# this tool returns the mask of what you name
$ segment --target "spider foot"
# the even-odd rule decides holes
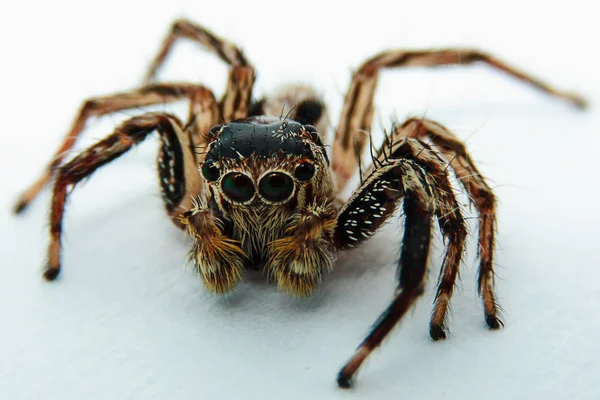
[[[45,172],[41,177],[23,192],[21,194],[16,203],[13,207],[13,214],[21,214],[38,195],[48,182],[52,175],[48,172]]]
[[[338,387],[345,389],[349,389],[353,386],[353,381],[352,376],[347,376],[342,372],[344,371],[340,371],[338,375],[337,380]]]
[[[45,266],[43,274],[43,278],[47,281],[51,281],[55,280],[58,276],[61,270],[61,262],[60,255],[61,251],[60,232],[60,224],[53,224],[51,229],[52,233],[49,247],[48,252],[48,257],[47,262]]]
[[[495,312],[490,314],[486,313],[485,316],[485,320],[488,326],[491,330],[497,330],[503,327],[504,325],[503,321],[499,318],[499,316]]]
[[[20,214],[26,209],[29,204],[29,202],[24,199],[20,199],[14,206],[13,209],[13,213],[16,215]]]
[[[433,324],[434,323],[430,324],[430,331],[429,329],[430,336],[434,341],[445,340],[447,337],[445,330],[443,325]]]
[[[345,389],[351,388],[354,384],[354,376],[359,368],[367,357],[373,349],[363,344],[356,351],[352,357],[340,371],[337,377],[337,382],[339,387]]]
[[[497,301],[494,293],[493,286],[493,279],[488,278],[482,281],[487,283],[485,285],[481,285],[482,287],[481,291],[483,300],[484,310],[484,316],[486,323],[491,330],[497,330],[505,326],[501,319],[502,314],[502,310]]]
[[[60,268],[58,267],[51,266],[47,266],[43,274],[44,279],[48,281],[52,281],[56,279],[58,276],[60,272]]]
[[[581,110],[586,110],[589,106],[589,104],[587,100],[581,96],[575,93],[567,92],[563,94],[566,100],[570,102],[577,108]]]

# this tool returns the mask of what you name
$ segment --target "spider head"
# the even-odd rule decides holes
[[[315,128],[295,121],[260,116],[232,122],[222,126],[213,127],[209,135],[209,143],[204,161],[199,168],[212,193],[218,193],[218,197],[237,205],[282,205],[292,203],[297,204],[299,195],[305,201],[308,193],[311,197],[314,191],[330,180],[328,159],[323,145]]]

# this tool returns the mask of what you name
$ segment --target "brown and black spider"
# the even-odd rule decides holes
[[[354,74],[345,98],[333,145],[331,166],[322,139],[328,124],[325,105],[309,86],[288,86],[272,97],[252,101],[255,70],[237,46],[186,20],[175,21],[140,88],[129,92],[85,100],[69,132],[42,176],[21,197],[14,210],[20,214],[50,181],[54,180],[50,222],[50,243],[44,277],[53,281],[60,272],[62,222],[67,195],[77,183],[157,131],[161,140],[158,161],[160,183],[167,212],[177,226],[187,229],[192,238],[191,257],[206,288],[220,294],[236,288],[243,268],[263,269],[273,276],[281,290],[299,296],[309,296],[332,264],[338,251],[359,246],[377,231],[402,203],[405,228],[398,268],[398,284],[392,302],[375,323],[367,337],[339,373],[337,381],[340,387],[349,388],[356,371],[422,294],[434,218],[446,242],[430,329],[434,341],[446,338],[446,317],[466,242],[465,222],[447,173],[450,166],[479,214],[479,267],[478,288],[483,300],[485,320],[492,330],[502,327],[494,291],[493,253],[496,216],[494,194],[473,163],[463,143],[443,126],[430,120],[413,118],[393,126],[381,149],[372,155],[373,165],[363,173],[359,158],[368,142],[378,75],[382,68],[417,66],[464,65],[482,62],[581,108],[586,105],[579,96],[559,91],[481,51],[455,49],[383,52],[365,61]],[[190,39],[222,59],[230,67],[226,91],[220,101],[203,85],[184,83],[153,83],[154,78],[175,43],[181,37]],[[185,123],[172,114],[151,112],[126,120],[109,136],[63,163],[89,118],[143,106],[183,100],[189,100],[189,115]],[[358,170],[362,181],[347,202],[339,200],[338,195]],[[290,110],[286,118],[277,117],[283,108]]]

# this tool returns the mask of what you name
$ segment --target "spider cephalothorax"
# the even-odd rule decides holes
[[[365,61],[353,74],[335,133],[331,167],[322,142],[329,124],[325,105],[314,90],[304,85],[287,86],[275,95],[252,101],[255,70],[241,51],[233,44],[186,20],[175,21],[141,87],[129,92],[91,99],[84,103],[67,136],[43,175],[24,193],[14,209],[21,213],[51,179],[55,179],[50,221],[51,238],[44,278],[54,280],[61,270],[62,222],[67,197],[73,187],[100,167],[122,155],[156,130],[161,140],[157,163],[164,204],[173,222],[192,236],[191,258],[207,289],[220,294],[234,289],[240,281],[243,268],[267,270],[283,291],[298,295],[310,295],[327,270],[332,267],[336,252],[361,245],[401,207],[405,228],[398,264],[397,287],[389,307],[383,312],[368,335],[338,375],[338,386],[347,388],[362,363],[396,325],[423,292],[433,223],[438,223],[445,247],[429,334],[435,341],[446,338],[446,319],[467,238],[466,225],[447,172],[452,169],[479,216],[478,254],[479,258],[478,288],[483,299],[485,321],[492,330],[502,327],[494,289],[494,238],[496,226],[496,201],[493,192],[473,162],[463,143],[444,126],[426,119],[411,118],[401,124],[394,124],[380,151],[371,152],[372,166],[363,173],[360,158],[369,140],[379,70],[387,67],[462,65],[482,62],[580,108],[586,104],[579,96],[557,90],[481,51],[451,49],[383,52]],[[220,101],[203,85],[180,83],[153,83],[154,77],[178,38],[189,38],[220,57],[230,68],[226,90]],[[169,113],[147,113],[131,118],[118,126],[113,133],[65,163],[63,159],[81,133],[88,118],[149,105],[181,100],[189,100],[189,115],[186,123]],[[358,172],[361,183],[346,202],[339,197],[351,177]],[[289,109],[286,118],[271,117]]]
[[[332,246],[325,240],[317,251],[325,256],[302,266],[302,270],[296,271],[290,265],[288,276],[296,272],[296,279],[291,283],[281,276],[282,272],[276,255],[284,251],[304,251],[304,247],[285,249],[285,243],[277,240],[286,236],[286,231],[294,226],[296,217],[306,208],[318,203],[323,207],[333,209],[334,191],[333,180],[324,146],[314,127],[286,119],[262,117],[253,117],[211,128],[209,140],[200,169],[207,185],[203,196],[197,199],[197,204],[204,204],[214,218],[219,218],[222,228],[236,243],[235,261],[233,252],[221,268],[228,269],[230,264],[241,265],[251,269],[258,269],[266,264],[267,269],[277,277],[281,287],[299,295],[309,294],[325,269],[330,268]],[[197,247],[192,254],[208,288],[217,292],[231,289],[238,283],[239,273],[229,279],[225,285],[213,280],[210,271],[204,270],[204,266],[214,263],[203,259],[214,256]],[[188,215],[193,215],[199,210],[198,206],[182,216],[182,221],[189,226]]]

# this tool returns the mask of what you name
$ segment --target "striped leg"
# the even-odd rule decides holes
[[[187,141],[180,121],[172,115],[159,113],[150,113],[131,118],[116,128],[113,134],[95,144],[75,157],[71,161],[59,168],[56,174],[51,208],[50,229],[51,238],[48,253],[48,262],[43,276],[48,280],[56,279],[60,271],[61,240],[63,216],[67,197],[75,185],[83,179],[88,177],[99,168],[117,158],[142,141],[156,129],[159,133],[164,143],[169,145],[163,149],[172,156],[173,163],[170,167],[160,171],[163,194],[168,205],[179,203],[186,194],[190,197],[198,193],[190,192],[190,188],[199,188],[201,184],[201,177],[196,171],[196,164],[191,157],[191,148],[183,144]]]
[[[190,102],[190,122],[197,122],[195,129],[188,130],[191,132],[207,132],[211,125],[220,119],[218,113],[218,106],[211,91],[200,85],[182,84],[154,84],[129,92],[94,98],[84,101],[79,113],[55,154],[52,160],[48,165],[41,176],[21,195],[14,208],[14,213],[20,213],[32,202],[51,179],[57,167],[61,165],[68,152],[75,144],[83,130],[88,119],[128,109],[176,101],[187,98]],[[201,134],[195,134],[191,139],[196,146],[202,145],[204,140]]]
[[[345,205],[338,220],[338,228],[335,232],[339,247],[353,247],[364,240],[391,215],[397,202],[404,195],[405,231],[399,266],[399,284],[392,302],[378,319],[369,334],[360,345],[352,357],[340,371],[337,380],[339,387],[350,388],[353,377],[363,362],[391,331],[423,292],[425,274],[429,250],[434,201],[433,197],[426,184],[422,169],[405,160],[394,160],[390,165],[382,167],[374,173],[373,177],[365,182],[366,186]]]
[[[435,304],[430,324],[430,336],[435,340],[446,339],[446,319],[456,280],[458,275],[467,235],[464,219],[460,211],[460,207],[447,176],[446,163],[426,144],[420,141],[408,138],[404,138],[394,142],[389,151],[393,157],[399,157],[415,161],[426,168],[431,185],[435,188],[434,193],[436,204],[436,215],[438,219],[440,230],[447,244],[438,282],[438,288],[436,293]],[[385,152],[383,147],[380,156]]]
[[[406,217],[403,245],[400,261],[402,267],[400,275],[400,281],[392,302],[376,322],[368,336],[364,339],[353,356],[341,370],[338,375],[337,381],[339,386],[343,388],[349,388],[352,384],[352,378],[362,363],[374,349],[380,345],[383,340],[412,306],[418,297],[423,294],[426,268],[429,250],[431,230],[431,214],[426,199],[419,199],[412,196],[407,196],[404,202],[404,210]]]
[[[474,164],[463,142],[442,125],[430,120],[411,118],[395,129],[392,135],[392,140],[399,140],[405,137],[423,139],[429,138],[434,146],[443,154],[453,168],[458,179],[467,192],[479,215],[479,238],[478,255],[480,260],[478,282],[478,291],[483,298],[485,321],[491,329],[499,329],[503,324],[500,318],[500,310],[494,291],[494,280],[493,257],[495,245],[496,215],[496,199],[492,190]]]
[[[426,145],[416,140],[410,139],[396,143],[389,154],[382,152],[369,176],[340,212],[335,237],[338,247],[353,247],[365,240],[378,229],[393,212],[398,202],[404,195],[405,232],[399,266],[399,286],[391,305],[380,317],[370,333],[338,375],[338,384],[342,387],[349,387],[353,376],[367,356],[377,347],[410,308],[422,292],[430,238],[431,218],[436,215],[446,242],[446,251],[442,267],[442,276],[430,332],[432,336],[443,334],[447,308],[463,253],[466,231],[459,207],[448,181],[443,161]]]
[[[186,38],[199,44],[206,50],[216,55],[223,61],[229,65],[230,69],[226,90],[220,102],[223,123],[246,117],[250,104],[255,76],[254,68],[248,61],[241,50],[234,44],[217,36],[201,26],[197,25],[190,21],[181,19],[174,22],[164,40],[160,50],[152,62],[144,79],[144,85],[152,82],[179,38]]]
[[[585,100],[574,94],[558,90],[546,83],[509,65],[490,55],[476,50],[462,49],[443,49],[439,50],[407,51],[400,50],[383,52],[364,62],[353,75],[349,90],[346,95],[335,137],[333,148],[333,168],[336,173],[339,191],[343,189],[348,180],[356,172],[357,164],[356,154],[361,154],[368,139],[364,132],[370,131],[374,107],[373,101],[380,70],[384,68],[421,66],[428,67],[447,65],[469,65],[475,63],[484,63],[526,83],[542,91],[547,94],[564,100],[580,108],[586,107]]]

